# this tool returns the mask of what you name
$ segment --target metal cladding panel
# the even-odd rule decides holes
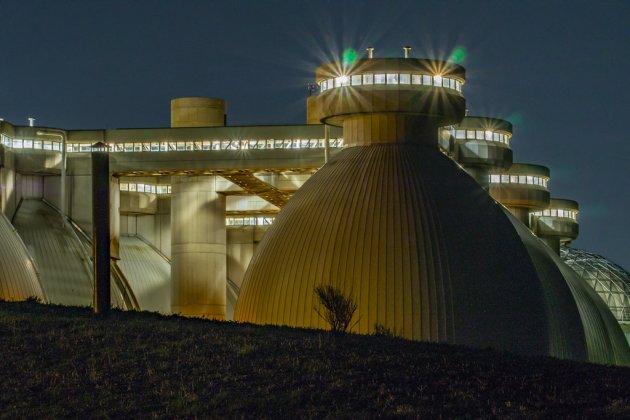
[[[0,212],[0,253],[0,299],[9,301],[20,300],[24,300],[30,297],[35,297],[46,302],[46,297],[41,287],[39,278],[30,256],[19,236],[6,217]]]
[[[85,262],[89,255],[89,248],[82,252],[83,244],[67,229],[61,228],[61,218],[58,212],[41,200],[23,200],[16,214],[14,222],[17,229],[27,246],[31,250],[38,270],[40,274],[42,288],[46,295],[46,301],[50,303],[75,306],[91,306],[93,302],[93,281],[89,267],[90,261]],[[111,294],[112,306],[120,308],[126,308],[121,292],[112,280],[111,287]]]
[[[86,254],[81,252],[80,245],[76,239],[68,230],[63,228],[60,215],[52,208],[41,200],[23,200],[14,219],[14,223],[22,238],[33,254],[37,267],[40,272],[42,285],[50,303],[77,306],[88,306],[92,304],[93,290],[92,280],[84,260]]]
[[[501,209],[473,179],[435,148],[410,145],[390,144],[346,148],[311,177],[283,209],[261,242],[245,276],[235,314],[238,321],[320,328],[327,327],[315,310],[318,303],[314,295],[314,286],[330,283],[358,302],[353,332],[370,333],[380,324],[409,339],[447,342],[482,347],[490,346],[527,354],[550,354],[550,347],[547,315],[539,309],[545,305],[544,293],[526,249]]]
[[[121,236],[121,260],[117,263],[125,275],[142,310],[157,312],[171,314],[171,304],[170,263],[149,245],[138,237]]]
[[[545,305],[539,309],[546,314],[548,326],[550,345],[550,355],[558,358],[585,361],[589,360],[586,337],[580,312],[572,291],[564,277],[554,253],[548,246],[539,239],[522,223],[505,208],[504,213],[510,220],[525,246],[536,269],[538,280],[541,284],[545,294]]]

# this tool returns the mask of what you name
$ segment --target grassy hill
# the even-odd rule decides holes
[[[105,321],[94,319],[88,309],[39,305],[33,302],[17,303],[0,302],[0,417],[156,417],[189,416],[286,418],[291,417],[462,417],[510,416],[559,417],[630,417],[630,369],[561,361],[549,358],[527,358],[491,350],[479,350],[456,346],[411,342],[393,338],[350,335],[337,337],[318,331],[163,317],[154,314],[115,312]]]

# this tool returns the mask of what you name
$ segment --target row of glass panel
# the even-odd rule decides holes
[[[374,85],[419,85],[441,87],[455,90],[461,93],[462,89],[462,84],[459,80],[438,75],[433,76],[429,75],[404,73],[384,73],[374,74],[370,73],[368,74],[358,74],[347,76],[346,75],[321,81],[319,85],[322,92],[330,89],[351,86]]]
[[[119,183],[120,191],[141,192],[151,193],[158,194],[171,194],[171,185],[154,185],[139,183]]]
[[[510,136],[503,133],[496,132],[487,130],[465,130],[457,129],[455,135],[456,139],[473,139],[500,142],[509,145]]]
[[[278,149],[325,148],[325,139],[269,139],[265,140],[220,140],[173,142],[141,142],[109,143],[109,152],[146,152],[179,151],[226,150]],[[12,139],[3,135],[2,144],[15,149],[32,149],[61,151],[61,143],[57,141],[47,141],[27,139]],[[68,152],[91,152],[91,143],[69,143],[65,145]],[[329,147],[334,148],[343,147],[343,138],[329,139]]]
[[[534,216],[545,216],[558,217],[569,218],[577,221],[577,211],[572,210],[556,209],[546,209],[546,210],[529,213]]]
[[[490,183],[503,183],[524,184],[535,185],[547,188],[548,182],[548,178],[533,176],[519,175],[493,174],[489,176],[490,180]]]
[[[275,216],[260,216],[256,217],[250,216],[231,216],[226,218],[226,226],[255,226],[270,225],[275,221]]]

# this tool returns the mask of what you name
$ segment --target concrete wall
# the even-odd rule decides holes
[[[42,198],[44,189],[43,177],[39,175],[25,175],[17,173],[16,176],[16,191],[18,199],[25,198]]]
[[[69,218],[79,225],[90,237],[92,233],[92,177],[89,175],[76,175],[69,177],[71,180],[67,186],[70,203],[68,210],[69,210]]]
[[[121,235],[140,236],[163,253],[167,258],[171,259],[171,228],[170,205],[171,201],[170,196],[157,196],[156,214],[129,214],[121,213],[120,220],[121,228]]]
[[[15,186],[15,173],[13,163],[13,153],[9,150],[0,146],[0,153],[3,153],[3,157],[2,162],[4,166],[0,168],[0,208],[10,221],[14,213],[17,204]]]
[[[227,278],[234,282],[240,288],[242,284],[243,278],[252,257],[258,245],[269,226],[231,226],[226,229],[227,237],[226,255],[227,263]]]

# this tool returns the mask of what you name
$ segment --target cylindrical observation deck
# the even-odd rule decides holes
[[[465,100],[461,92],[465,79],[465,69],[459,65],[440,60],[405,58],[369,58],[360,60],[347,67],[337,62],[322,64],[316,71],[316,82],[320,88],[320,93],[308,99],[308,122],[316,121],[344,128],[344,142],[347,147],[380,143],[417,143],[437,146],[438,127],[458,123],[465,115]]]
[[[548,207],[544,210],[531,213],[531,228],[534,233],[543,240],[559,254],[560,245],[566,245],[577,238],[579,234],[579,225],[577,221],[577,216],[579,212],[579,207],[577,202],[572,200],[552,198]]]
[[[543,210],[549,206],[550,195],[547,187],[550,176],[550,172],[548,168],[540,165],[519,163],[514,163],[509,170],[496,173],[489,174],[489,192],[491,196],[505,206],[520,220],[529,227],[529,212]]]
[[[486,189],[489,187],[489,175],[493,172],[507,171],[512,165],[512,151],[509,144],[513,132],[512,123],[498,118],[471,116],[466,116],[460,123],[454,126],[454,158],[459,163]]]

